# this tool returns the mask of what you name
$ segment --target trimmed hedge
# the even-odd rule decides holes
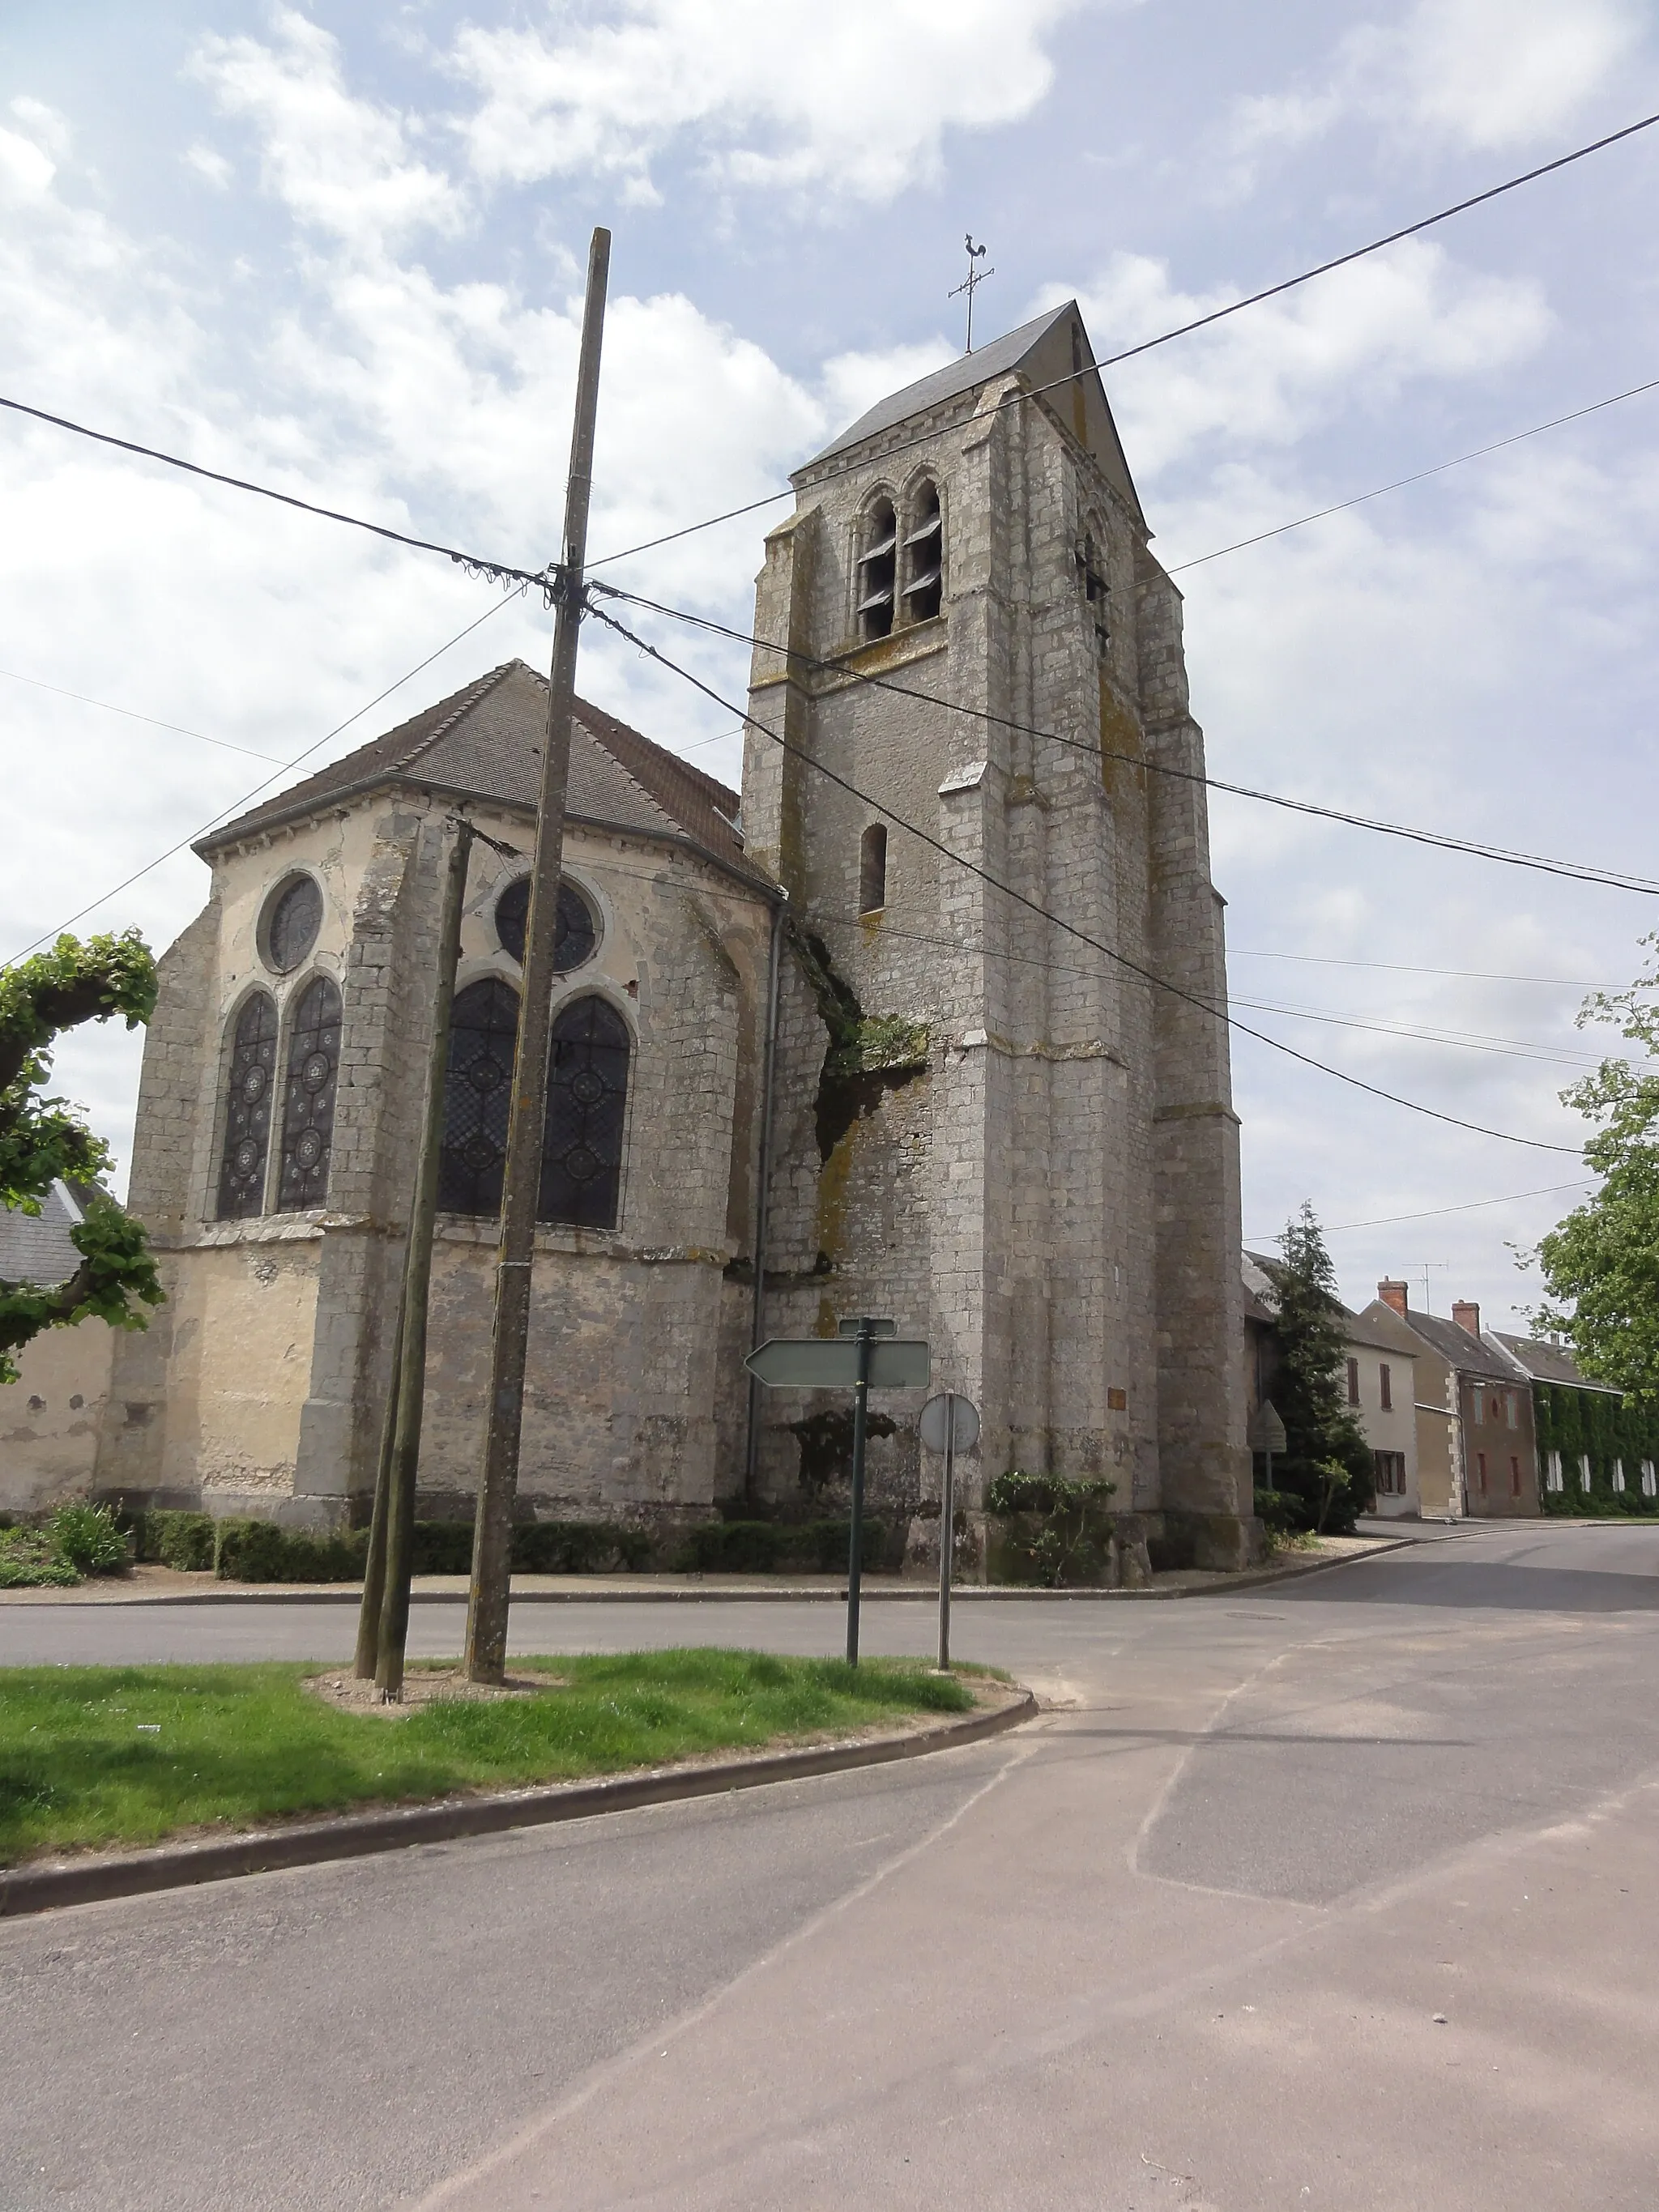
[[[134,1535],[136,1559],[187,1571],[210,1571],[215,1566],[216,1524],[212,1516],[201,1512],[161,1509],[118,1512],[118,1523]]]
[[[851,1527],[846,1520],[823,1520],[796,1524],[748,1521],[713,1522],[698,1525],[686,1531],[674,1564],[682,1571],[705,1573],[842,1572],[847,1568]],[[872,1572],[886,1568],[892,1543],[891,1533],[884,1521],[866,1515],[863,1525],[863,1565]]]

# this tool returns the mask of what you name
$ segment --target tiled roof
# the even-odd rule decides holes
[[[194,848],[205,857],[219,848],[390,784],[402,783],[499,803],[534,813],[547,712],[547,679],[515,659],[209,835]],[[662,836],[684,836],[714,858],[760,882],[766,879],[744,853],[735,827],[738,794],[589,702],[577,699],[572,740],[567,811],[571,820]]]
[[[1034,390],[1043,389],[1055,414],[1069,422],[1139,516],[1139,504],[1098,372],[1089,369],[1073,381],[1078,346],[1091,362],[1095,356],[1076,301],[1072,300],[884,398],[859,418],[805,465],[807,471],[915,416],[978,391],[985,385],[1010,374],[1023,374]]]
[[[46,1289],[67,1279],[80,1264],[82,1256],[71,1240],[70,1232],[84,1218],[82,1200],[63,1182],[56,1182],[42,1200],[40,1215],[31,1215],[16,1209],[0,1208],[0,1281],[28,1283]]]
[[[1507,1382],[1514,1382],[1515,1371],[1502,1352],[1496,1352],[1473,1334],[1449,1321],[1410,1308],[1406,1317],[1409,1327],[1439,1355],[1461,1371]]]
[[[1530,1340],[1502,1332],[1485,1332],[1524,1369],[1532,1380],[1620,1395],[1623,1395],[1612,1386],[1585,1376],[1565,1346],[1546,1340]]]

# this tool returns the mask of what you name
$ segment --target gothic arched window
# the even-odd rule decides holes
[[[924,478],[916,488],[910,504],[910,526],[904,538],[904,617],[908,622],[919,622],[937,617],[941,607],[943,551],[942,516],[938,489],[931,479]]]
[[[295,1009],[288,1052],[281,1163],[276,1205],[278,1211],[302,1210],[324,1205],[327,1194],[341,1038],[341,996],[331,978],[319,975],[305,988]]]
[[[552,1025],[538,1218],[606,1230],[615,1226],[617,1216],[629,1060],[629,1033],[622,1018],[604,999],[587,995],[560,1007]]]
[[[500,1215],[520,1002],[518,994],[500,978],[487,977],[465,987],[454,1000],[445,1082],[444,1131],[441,1155],[438,1205],[442,1211],[488,1218]]]
[[[264,1210],[264,1183],[270,1136],[279,1024],[273,1000],[263,990],[248,998],[236,1019],[227,1086],[227,1103],[216,1211],[219,1219],[259,1215]]]
[[[891,501],[884,497],[877,500],[867,511],[863,522],[857,568],[856,611],[859,635],[872,641],[889,635],[894,628],[897,539],[896,517]]]

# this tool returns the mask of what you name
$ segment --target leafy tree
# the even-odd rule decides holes
[[[1275,1489],[1297,1499],[1304,1525],[1322,1531],[1352,1530],[1357,1513],[1370,1507],[1375,1497],[1372,1452],[1346,1400],[1342,1381],[1346,1340],[1334,1270],[1312,1207],[1305,1203],[1279,1238],[1282,1258],[1272,1272],[1280,1300],[1275,1334],[1279,1356],[1269,1393],[1286,1430],[1286,1451],[1274,1464]]]
[[[154,960],[140,935],[131,931],[82,943],[64,934],[50,951],[0,971],[0,1206],[35,1215],[55,1179],[90,1185],[111,1166],[107,1148],[62,1098],[44,1097],[53,1039],[67,1029],[121,1013],[131,1029],[147,1021],[154,1006],[157,984]],[[93,1315],[125,1328],[146,1326],[143,1306],[160,1304],[163,1297],[142,1226],[112,1200],[96,1194],[70,1236],[82,1258],[71,1277],[57,1286],[0,1280],[0,1382],[15,1381],[18,1370],[10,1355],[48,1327],[74,1324]]]
[[[1531,1316],[1534,1328],[1565,1335],[1585,1375],[1621,1388],[1638,1405],[1659,1405],[1659,1074],[1639,1071],[1626,1060],[1609,1058],[1593,1074],[1561,1093],[1563,1100],[1600,1125],[1585,1144],[1585,1159],[1601,1181],[1599,1189],[1543,1237],[1531,1256],[1541,1267],[1547,1302]],[[1579,1012],[1578,1027],[1595,1021],[1612,1023],[1647,1056],[1659,1058],[1659,932],[1640,940],[1650,952],[1650,971],[1624,993],[1591,994]]]

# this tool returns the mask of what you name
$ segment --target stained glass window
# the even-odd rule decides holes
[[[227,1105],[217,1204],[219,1218],[234,1218],[260,1214],[264,1209],[264,1182],[270,1135],[278,1034],[277,1012],[269,994],[258,991],[244,1004],[236,1021],[228,1073]]]
[[[629,1060],[629,1036],[624,1020],[606,1001],[594,995],[568,1002],[553,1022],[538,1218],[596,1228],[613,1228],[617,1222]]]
[[[282,1152],[276,1211],[302,1210],[324,1205],[327,1194],[341,1036],[341,998],[331,979],[319,975],[306,988],[295,1014],[288,1054]]]
[[[323,912],[322,893],[313,878],[300,875],[278,890],[270,908],[265,933],[270,965],[278,973],[287,974],[298,966],[313,946],[319,931]]]
[[[561,882],[558,902],[555,960],[556,972],[564,975],[582,965],[592,953],[598,936],[593,916],[586,901],[568,878]],[[522,963],[526,939],[530,886],[528,877],[519,877],[507,885],[495,904],[495,917],[498,941],[512,957]]]
[[[520,1001],[518,994],[499,978],[489,977],[473,983],[457,994],[453,1009],[445,1090],[445,1125],[441,1158],[438,1205],[442,1211],[492,1218],[500,1214]]]

